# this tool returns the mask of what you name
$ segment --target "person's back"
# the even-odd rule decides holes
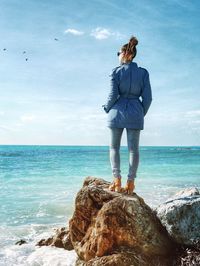
[[[121,50],[118,54],[120,62],[120,66],[115,67],[110,74],[111,79],[110,90],[106,104],[102,105],[106,113],[108,113],[107,120],[107,125],[110,129],[111,133],[110,154],[110,159],[113,175],[115,179],[109,188],[112,191],[122,192],[121,183],[120,156],[119,152],[122,133],[125,127],[127,131],[127,141],[129,152],[129,170],[127,183],[124,190],[125,192],[132,193],[134,186],[134,181],[136,177],[136,174],[139,163],[139,142],[140,130],[144,130],[144,117],[147,113],[152,101],[152,94],[148,70],[144,68],[140,67],[136,62],[132,62],[132,60],[136,55],[137,51],[135,46],[139,43],[135,37],[131,37],[129,43],[122,46]]]
[[[141,129],[142,131],[144,128],[144,117],[148,110],[152,100],[152,95],[151,88],[148,71],[144,68],[138,66],[137,62],[131,62],[129,63],[124,63],[120,66],[116,67],[111,74],[111,85],[112,91],[109,95],[107,105],[104,105],[104,110],[108,113],[107,122],[108,127],[129,128]],[[140,99],[141,96],[142,102]]]

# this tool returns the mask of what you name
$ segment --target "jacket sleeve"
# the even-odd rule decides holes
[[[145,68],[145,73],[143,81],[143,86],[141,95],[142,99],[142,104],[144,111],[144,116],[146,115],[149,108],[153,99],[152,98],[152,93],[151,86],[150,82],[149,75],[148,71]]]
[[[119,97],[120,96],[119,93],[119,84],[116,72],[115,73],[115,69],[108,75],[111,77],[110,82],[110,91],[108,96],[107,99],[106,103],[102,105],[103,108],[106,113],[108,113],[112,107]]]

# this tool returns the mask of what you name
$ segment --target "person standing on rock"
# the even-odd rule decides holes
[[[132,194],[135,187],[134,183],[136,176],[139,163],[139,145],[140,131],[144,129],[144,117],[147,113],[152,101],[152,92],[150,82],[149,73],[145,68],[141,67],[135,62],[131,61],[135,58],[137,51],[136,46],[138,43],[137,37],[131,36],[129,42],[123,45],[118,53],[120,65],[114,68],[109,76],[111,77],[110,91],[106,103],[101,106],[107,114],[107,125],[110,129],[111,136],[110,143],[110,162],[114,179],[112,183],[109,187],[109,190],[114,191]],[[129,153],[129,171],[126,184],[124,188],[121,187],[120,153],[120,146],[122,134],[124,128],[126,128],[127,136],[127,142]],[[142,100],[139,99],[141,95]]]

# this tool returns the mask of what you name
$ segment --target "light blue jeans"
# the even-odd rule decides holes
[[[127,136],[127,142],[129,154],[129,171],[127,177],[129,179],[135,179],[136,177],[138,167],[139,163],[139,147],[140,129],[134,129],[126,128]],[[110,154],[110,160],[112,171],[113,176],[116,177],[121,178],[120,161],[120,147],[121,139],[123,131],[124,128],[112,128],[110,127],[111,136],[110,143],[110,151],[109,156]]]

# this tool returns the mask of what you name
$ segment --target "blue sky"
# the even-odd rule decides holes
[[[100,106],[105,103],[109,90],[109,75],[112,69],[119,64],[116,54],[120,47],[128,41],[131,35],[136,36],[139,42],[137,48],[137,55],[133,60],[149,71],[152,90],[153,100],[148,113],[145,118],[144,128],[141,132],[140,145],[200,145],[200,59],[200,20],[199,16],[200,2],[196,0],[147,1],[149,0],[119,1],[96,0],[90,1],[1,0],[0,7],[0,31],[1,35],[0,58],[0,144],[99,145],[109,145],[110,132],[106,125],[107,115]],[[121,144],[126,146],[126,132],[124,131]]]

